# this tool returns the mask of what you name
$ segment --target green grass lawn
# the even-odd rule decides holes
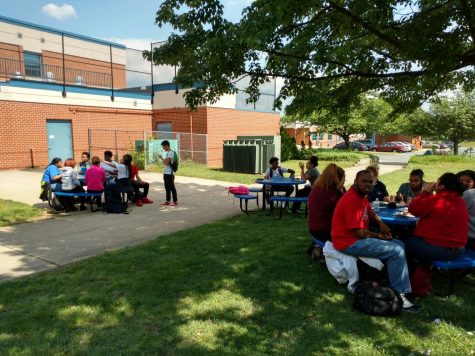
[[[211,179],[246,184],[253,184],[257,178],[262,178],[264,174],[250,174],[227,172],[224,171],[220,168],[209,168],[205,165],[186,161],[181,161],[177,174],[183,176]],[[300,170],[298,164],[301,160],[291,160],[289,161],[284,161],[281,165],[282,167],[294,169],[299,176]],[[353,162],[350,161],[336,162],[339,165],[344,168],[353,166]],[[147,166],[147,170],[152,171],[162,171],[162,165],[152,166]],[[317,168],[321,171],[331,162],[327,161],[320,161]],[[303,159],[302,162],[306,162]]]
[[[352,309],[350,295],[318,263],[310,262],[305,252],[310,242],[304,218],[285,215],[281,222],[267,216],[241,215],[234,218],[165,236],[144,245],[104,254],[54,271],[3,283],[0,289],[0,355],[74,354],[78,355],[151,354],[191,355],[330,354],[426,354],[430,349],[433,355],[469,354],[475,350],[475,336],[468,334],[475,331],[474,285],[458,284],[457,295],[447,298],[430,296],[420,302],[424,310],[418,314],[404,314],[395,318],[369,317]],[[443,292],[442,278],[436,277],[433,285]]]
[[[387,187],[389,194],[394,195],[402,183],[408,182],[410,172],[414,169],[419,168],[424,171],[424,181],[435,181],[444,173],[449,172],[456,173],[462,170],[471,169],[475,169],[475,158],[452,156],[418,156],[412,158],[409,164],[405,168],[386,174],[380,176],[380,179]]]
[[[37,216],[41,215],[41,209],[35,208],[26,204],[15,202],[10,200],[6,200],[0,199],[0,227],[22,222]]]

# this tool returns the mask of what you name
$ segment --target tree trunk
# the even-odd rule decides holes
[[[459,141],[457,140],[453,140],[454,146],[453,145],[454,155],[458,155]]]
[[[348,149],[350,149],[350,143],[349,139],[350,139],[349,135],[346,135],[342,134],[341,136],[344,140],[345,144],[345,148]]]

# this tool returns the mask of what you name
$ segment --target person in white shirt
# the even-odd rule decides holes
[[[279,159],[276,157],[272,157],[269,162],[271,166],[266,170],[265,175],[265,179],[284,178],[284,173],[289,173],[292,175],[296,174],[294,170],[285,168],[279,166]],[[290,196],[294,190],[294,187],[290,185],[271,185],[271,192],[280,191],[284,191],[286,196]]]
[[[169,140],[165,140],[160,144],[166,153],[165,157],[159,157],[162,161],[164,166],[163,171],[163,176],[166,193],[166,201],[160,205],[165,206],[176,206],[178,201],[176,188],[174,183],[175,177],[175,173],[171,167],[171,166],[175,159],[175,153],[171,150]],[[170,200],[173,196],[173,201]]]
[[[101,163],[100,166],[105,170],[106,174],[106,183],[109,184],[115,183],[115,179],[117,176],[117,170],[114,165],[110,165],[106,162],[117,164],[115,163],[118,163],[112,160],[113,154],[111,151],[105,151],[104,154],[104,159]]]
[[[64,167],[61,175],[61,179],[62,191],[66,193],[85,193],[80,182],[77,178],[77,174],[75,170],[76,162],[72,158],[68,158],[64,163]],[[65,212],[78,210],[74,205],[74,197],[62,197],[62,202],[65,208]],[[85,197],[80,197],[80,210],[86,210],[85,203]]]

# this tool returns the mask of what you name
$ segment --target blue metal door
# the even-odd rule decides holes
[[[49,161],[56,157],[60,158],[64,161],[65,159],[73,157],[72,143],[71,122],[69,121],[47,120],[48,156]]]

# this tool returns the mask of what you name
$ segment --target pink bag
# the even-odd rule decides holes
[[[246,187],[241,185],[241,186],[234,187],[230,187],[229,186],[228,191],[230,194],[239,195],[248,195],[249,193],[249,189]]]

